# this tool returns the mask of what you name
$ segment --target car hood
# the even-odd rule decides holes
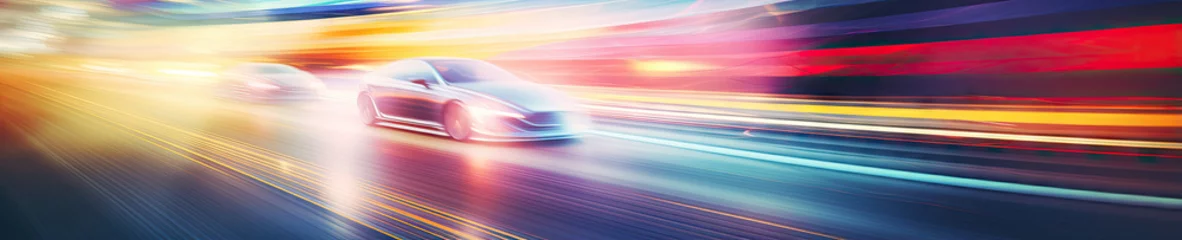
[[[452,86],[466,90],[493,97],[529,112],[570,111],[575,111],[578,107],[577,102],[566,94],[550,87],[535,83],[523,81],[517,82],[483,82],[452,84]]]

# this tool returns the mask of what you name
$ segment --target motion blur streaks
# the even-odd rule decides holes
[[[84,1],[0,0],[0,216],[0,239],[1013,239],[1182,239],[1182,113],[1182,0],[559,0]],[[476,143],[364,124],[357,109],[363,76],[400,59],[429,56],[483,59],[574,103],[592,116],[591,131],[574,140],[513,143]],[[237,76],[271,91],[285,88],[262,82],[269,77],[230,71],[245,63],[283,63],[315,89],[300,93],[314,100],[285,102],[223,98]],[[491,111],[524,118],[528,110],[490,107]]]

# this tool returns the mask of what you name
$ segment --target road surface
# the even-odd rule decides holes
[[[440,137],[361,125],[351,102],[327,100],[313,103],[265,105],[213,99],[200,90],[69,72],[6,69],[0,87],[0,154],[0,239],[452,239],[457,238],[514,239],[1182,239],[1182,211],[1108,204],[963,188],[831,171],[701,152],[593,134],[576,141],[518,144],[462,144]],[[693,138],[694,131],[618,126],[603,120],[597,128],[635,136],[656,136],[673,140]]]

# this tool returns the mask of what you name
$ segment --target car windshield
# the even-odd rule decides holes
[[[511,73],[501,68],[486,62],[474,60],[431,60],[429,62],[446,82],[454,83],[488,82],[495,81],[515,81],[520,79]]]
[[[254,67],[256,72],[266,74],[274,74],[293,73],[297,73],[301,72],[300,70],[291,66],[285,65],[274,64],[274,65],[269,64],[267,65],[259,65]]]

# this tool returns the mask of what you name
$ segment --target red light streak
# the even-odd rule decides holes
[[[536,62],[527,60],[532,67],[558,71],[595,68],[598,72],[628,73],[628,60],[639,56],[700,63],[721,67],[713,70],[698,71],[686,74],[716,76],[754,76],[785,77],[823,75],[840,76],[879,76],[902,75],[1019,73],[1166,68],[1182,67],[1182,24],[1171,24],[1141,27],[942,42],[847,48],[771,52],[776,49],[789,49],[810,46],[809,40],[753,41],[741,42],[688,43],[687,38],[699,38],[703,35],[686,35],[599,40],[594,42],[580,42],[577,46],[618,46],[614,47],[589,47],[541,50],[527,50],[578,57],[573,60],[540,59]]]

